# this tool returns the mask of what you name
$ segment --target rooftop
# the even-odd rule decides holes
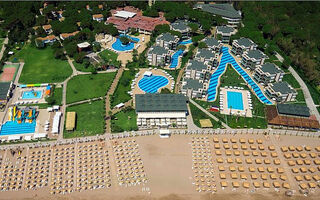
[[[50,24],[48,25],[44,25],[41,27],[45,30],[51,29],[52,27]]]
[[[276,92],[280,92],[282,94],[295,93],[296,91],[290,87],[290,85],[286,82],[276,82],[278,83],[273,83],[272,85],[272,89]]]
[[[136,14],[137,13],[126,11],[124,11],[120,10],[122,11],[118,11],[113,15],[116,17],[125,18],[125,19],[134,17]]]
[[[245,46],[243,47],[247,48],[255,44],[253,41],[247,38],[241,38],[237,40],[236,39],[237,43],[241,46]]]
[[[76,45],[80,48],[86,48],[90,46],[90,43],[86,42],[83,42]]]
[[[103,18],[103,15],[101,14],[97,14],[93,15],[93,18],[98,19],[99,18]]]
[[[45,37],[38,37],[37,39],[42,41],[49,40],[54,40],[55,38],[55,36],[53,35],[49,35]]]
[[[136,94],[135,96],[135,100],[136,112],[186,112],[188,111],[187,104],[187,99],[184,95],[180,94]]]
[[[217,26],[217,31],[220,32],[227,34],[233,33],[235,30],[234,28],[227,26]]]
[[[203,41],[208,47],[219,46],[221,43],[216,39],[212,37],[207,37],[209,38],[205,38]]]
[[[171,24],[171,26],[174,30],[181,31],[187,31],[191,28],[188,26],[188,23],[184,21],[180,20],[178,20]]]
[[[214,56],[215,54],[211,51],[207,49],[198,49],[198,54],[197,52],[196,57],[201,57],[207,59],[214,58]]]
[[[175,36],[169,33],[164,33],[160,35],[160,37],[159,35],[157,39],[159,40],[163,40],[168,42],[173,41],[177,39],[177,36]]]
[[[196,3],[195,8],[199,8],[206,12],[208,12],[214,15],[218,15],[229,18],[237,19],[241,19],[241,16],[237,10],[235,10],[231,4],[227,4],[227,3],[225,4],[197,4]]]
[[[208,69],[207,68],[207,66],[201,62],[194,60],[189,60],[190,65],[187,66],[187,69],[200,71]]]
[[[183,84],[183,89],[192,89],[197,90],[203,88],[203,82],[202,84],[199,80],[191,79],[185,79],[183,80],[187,83],[184,85]]]
[[[275,74],[284,72],[281,70],[281,69],[274,64],[272,63],[266,63],[261,66],[261,70],[266,73]]]
[[[266,56],[262,51],[258,50],[251,50],[247,52],[246,53],[249,58],[253,58],[257,60],[260,59],[265,58]]]
[[[159,55],[168,54],[169,52],[169,50],[163,47],[159,46],[152,46],[150,49],[149,53],[151,54],[155,54]]]
[[[66,121],[66,129],[67,131],[71,131],[74,130],[75,126],[76,118],[76,112],[67,112]]]
[[[11,82],[0,82],[0,99],[6,99],[8,92],[10,88]]]
[[[308,109],[308,107],[304,105],[290,104],[277,104],[277,109],[279,114],[288,115],[299,116],[306,117],[310,117],[309,107]]]

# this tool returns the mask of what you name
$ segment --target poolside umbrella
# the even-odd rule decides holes
[[[247,179],[247,175],[245,174],[240,174],[240,179],[248,180]]]
[[[288,150],[288,148],[286,146],[282,146],[281,149],[282,152],[287,152]]]
[[[276,188],[280,188],[280,186],[281,186],[279,182],[275,181],[274,183],[273,181],[273,186]]]
[[[270,183],[266,182],[263,182],[263,186],[266,188],[270,188]]]
[[[237,148],[238,150],[238,145],[237,144],[233,144],[232,147],[232,149],[236,150]]]
[[[243,151],[243,155],[245,156],[249,156],[251,154],[247,151]]]
[[[240,151],[237,150],[233,151],[233,152],[235,156],[239,156],[240,155]]]
[[[295,176],[296,181],[302,181],[303,180],[302,176],[298,175],[299,176]]]
[[[298,158],[299,157],[299,153],[292,153],[292,157],[294,158]]]
[[[287,180],[287,176],[285,175],[280,175],[280,179],[284,181]]]
[[[257,179],[258,178],[257,174],[253,173],[251,175],[251,179]]]
[[[290,153],[285,153],[284,156],[286,159],[290,159],[292,157]]]
[[[263,180],[267,180],[267,175],[265,174],[261,174],[261,179]]]
[[[260,188],[260,183],[258,182],[253,182],[254,187],[256,188]]]

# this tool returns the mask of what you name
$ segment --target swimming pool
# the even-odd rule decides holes
[[[118,38],[115,40],[117,41],[112,44],[112,48],[117,51],[128,51],[133,49],[134,47],[134,43],[135,42],[139,42],[141,40],[138,38],[132,37],[128,35],[120,34]],[[134,41],[134,42],[131,42],[130,41],[127,45],[123,45],[121,41],[120,42],[120,37],[126,37]]]
[[[26,99],[38,99],[42,98],[42,90],[33,90],[35,91],[29,90],[31,91],[25,91],[22,93],[22,97],[21,98],[25,100]]]
[[[242,77],[248,84],[252,89],[261,102],[262,102],[269,105],[273,103],[265,96],[260,88],[252,79],[237,63],[234,58],[230,55],[228,47],[222,47],[222,55],[220,63],[216,71],[212,74],[210,79],[208,92],[208,96],[207,100],[210,101],[214,101],[216,98],[218,82],[220,77],[223,73],[225,70],[227,62],[228,63],[230,63],[233,67]]]
[[[15,121],[7,121],[6,123],[2,125],[0,132],[0,136],[8,135],[23,134],[30,133],[34,133],[35,131],[36,123],[35,121],[31,123],[19,123]]]
[[[179,56],[183,54],[184,50],[180,49],[178,51],[174,53],[171,59],[171,63],[169,67],[170,68],[176,68],[178,64]]]
[[[243,102],[242,93],[240,92],[227,91],[227,104],[228,108],[240,110],[243,110]]]
[[[165,86],[169,83],[169,81],[166,77],[162,76],[158,76],[154,75],[150,77],[148,77],[144,76],[139,82],[138,85],[140,89],[147,93],[154,93],[158,92],[159,89]]]
[[[183,45],[190,44],[192,43],[192,39],[188,39],[190,40],[185,40],[178,43],[179,44]]]

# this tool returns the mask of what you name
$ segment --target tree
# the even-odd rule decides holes
[[[199,27],[199,25],[195,23],[190,23],[187,25],[191,28],[191,32],[194,33],[196,33],[198,31]]]
[[[163,94],[169,94],[172,92],[167,88],[162,88],[160,93]]]
[[[75,42],[69,42],[68,44],[64,45],[66,51],[69,56],[72,57],[77,53],[77,47]]]
[[[207,48],[207,47],[206,43],[202,42],[199,42],[198,44],[198,48],[203,49],[203,48]]]
[[[85,52],[81,52],[74,55],[74,57],[75,61],[78,63],[83,63],[83,59],[85,58],[86,54]]]
[[[49,95],[51,96],[48,96],[45,98],[46,102],[50,105],[54,105],[56,102],[53,96],[54,95]]]
[[[59,48],[60,49],[56,49],[55,54],[56,55],[54,55],[56,59],[64,59],[65,57],[63,49]]]
[[[151,7],[147,8],[144,12],[143,10],[143,13],[144,16],[153,17],[159,17],[159,14],[157,10],[153,7]]]
[[[120,40],[123,45],[125,45],[129,44],[131,40],[127,37],[123,36],[119,38],[121,39]]]

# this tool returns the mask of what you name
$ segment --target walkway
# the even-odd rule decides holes
[[[8,38],[7,36],[3,42],[3,45],[0,52],[0,61],[2,59],[4,51],[5,51],[6,47],[5,45],[8,44]]]
[[[263,93],[260,87],[253,80],[238,64],[235,60],[233,56],[230,55],[228,47],[222,47],[222,55],[220,63],[216,71],[212,74],[209,85],[208,94],[208,101],[214,101],[216,98],[219,81],[219,80],[221,76],[225,70],[227,63],[230,63],[237,72],[238,72],[251,88],[256,95],[260,101],[266,104],[272,104],[272,103]]]
[[[306,84],[305,83],[293,68],[290,65],[289,70],[294,77],[298,82],[300,85],[304,95],[306,103],[308,107],[311,111],[316,117],[319,122],[320,122],[320,116],[315,104],[313,100],[309,90]]]
[[[214,116],[209,112],[201,106],[191,99],[189,97],[189,102],[193,104],[203,112],[213,119],[218,122],[219,120],[223,126],[228,129],[231,129],[228,125],[221,121],[216,117]]]

